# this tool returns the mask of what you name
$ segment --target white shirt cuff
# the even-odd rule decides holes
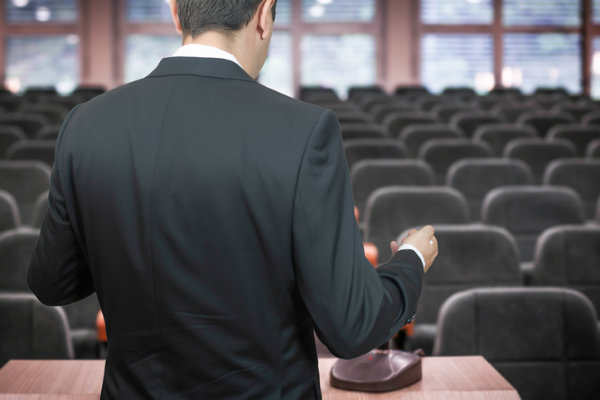
[[[398,250],[398,251],[405,250],[413,250],[417,255],[421,261],[423,265],[424,270],[426,265],[426,264],[423,256],[419,250],[417,248],[410,244],[402,244]]]

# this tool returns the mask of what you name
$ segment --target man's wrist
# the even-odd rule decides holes
[[[411,250],[415,252],[421,261],[423,266],[423,268],[424,270],[426,266],[424,258],[421,252],[414,246],[410,244],[402,244],[398,250],[398,251],[405,250]]]

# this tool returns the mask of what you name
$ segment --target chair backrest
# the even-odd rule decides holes
[[[21,129],[15,126],[0,126],[0,159],[5,158],[6,152],[10,146],[17,142],[26,140],[26,137],[23,133]]]
[[[468,159],[455,162],[450,168],[446,181],[446,185],[460,191],[468,201],[470,209],[470,215],[472,220],[481,220],[481,207],[484,197],[493,189],[504,186],[533,185],[533,176],[528,166],[524,163],[518,160],[500,159]]]
[[[586,157],[589,158],[600,158],[600,139],[596,139],[589,143],[587,147],[586,153]]]
[[[585,115],[582,120],[582,124],[587,126],[592,125],[600,125],[600,112],[592,112]]]
[[[28,268],[39,237],[39,231],[29,228],[19,228],[12,230],[6,231],[0,235],[0,291],[26,292],[30,292],[27,280]]]
[[[445,187],[385,187],[377,190],[368,197],[364,222],[364,232],[366,240],[375,244],[378,248],[380,260],[386,260],[392,255],[388,244],[402,232],[410,228],[432,224],[464,224],[469,222],[467,203],[461,193],[453,189]]]
[[[30,224],[31,227],[39,229],[42,225],[48,209],[48,202],[49,190],[39,195],[36,201],[34,206],[33,217]]]
[[[18,206],[12,195],[10,193],[0,189],[0,233],[9,230],[17,228],[20,224],[20,219]]]
[[[36,135],[35,139],[38,140],[56,140],[60,131],[61,127],[61,125],[46,125],[40,129]]]
[[[585,115],[595,111],[594,107],[590,105],[578,104],[558,104],[553,110],[553,112],[570,114],[574,119],[576,121],[581,121]]]
[[[18,110],[22,105],[22,104],[27,102],[27,99],[22,98],[22,97],[11,94],[4,94],[0,93],[0,106],[8,113],[12,113]]]
[[[457,129],[444,124],[418,124],[416,125],[408,125],[400,132],[400,139],[404,144],[412,157],[417,157],[423,144],[429,140],[434,139],[447,139],[462,138],[462,133]]]
[[[532,105],[525,105],[521,103],[510,103],[506,104],[500,104],[491,109],[492,113],[496,114],[502,117],[507,121],[511,123],[516,123],[520,116],[524,114],[539,111],[539,109]]]
[[[331,88],[317,87],[304,86],[300,88],[299,97],[302,100],[308,102],[317,101],[338,101],[340,100],[335,91]]]
[[[382,122],[390,134],[394,138],[398,138],[402,130],[408,125],[427,124],[432,124],[439,123],[439,120],[427,112],[414,112],[398,112],[388,115]]]
[[[385,94],[384,90],[378,86],[374,85],[372,86],[353,86],[348,89],[348,98],[352,99],[356,99],[365,96],[375,94]]]
[[[575,145],[579,156],[585,156],[586,148],[590,142],[596,139],[600,139],[600,126],[586,126],[575,124],[571,124],[569,125],[559,125],[552,127],[548,133],[548,139],[562,139],[567,140]]]
[[[0,189],[7,191],[14,197],[18,204],[22,223],[27,224],[31,221],[33,209],[34,205],[40,194],[48,190],[50,185],[50,170],[48,166],[40,162],[24,161],[0,161]]]
[[[591,220],[595,214],[596,201],[600,196],[600,159],[596,160],[590,159],[567,159],[555,161],[548,165],[544,177],[544,184],[549,185],[570,187],[577,192],[583,201],[587,217]]]
[[[359,161],[367,159],[380,159],[384,158],[389,159],[399,159],[406,158],[407,153],[404,147],[398,141],[386,139],[356,139],[354,140],[349,140],[344,143],[344,147],[348,165],[350,170]]]
[[[466,136],[470,138],[473,136],[478,127],[489,124],[502,123],[506,121],[501,116],[487,112],[460,112],[452,117],[450,121],[451,126],[461,129]]]
[[[408,112],[412,112],[416,111],[414,105],[410,104],[394,102],[380,103],[371,107],[371,108],[367,110],[373,119],[377,123],[382,123],[389,115],[400,112],[403,113]]]
[[[372,118],[368,115],[360,111],[336,111],[335,114],[340,124],[361,123],[372,123]]]
[[[469,87],[446,87],[442,93],[445,97],[454,97],[462,99],[470,99],[477,96],[474,89]]]
[[[419,85],[400,85],[402,86],[397,86],[395,90],[394,89],[394,94],[399,97],[403,97],[412,98],[425,94],[430,94],[427,88],[423,86]]]
[[[99,303],[95,293],[87,297],[78,301],[62,306],[67,317],[68,323],[71,330],[86,329],[96,331],[96,322],[97,314],[100,309]]]
[[[546,168],[552,161],[565,158],[577,158],[577,152],[575,146],[571,143],[563,140],[545,141],[541,139],[515,139],[506,145],[504,153],[504,157],[523,161],[528,165],[533,173],[536,183],[541,183]]]
[[[591,399],[600,397],[600,337],[596,314],[588,299],[580,293],[569,289],[557,288],[486,288],[471,290],[455,294],[445,302],[439,314],[438,325],[439,329],[434,349],[434,356],[449,356],[482,355],[516,388],[523,400],[538,399]]]
[[[360,213],[364,215],[366,203],[369,196],[377,189],[388,186],[433,186],[435,183],[435,177],[433,172],[427,164],[418,160],[393,160],[385,159],[379,160],[371,159],[360,161],[354,165],[351,172],[352,182],[352,187],[354,196],[355,204],[359,208]]]
[[[424,284],[415,319],[416,323],[435,324],[441,307],[445,300],[455,293],[464,290],[478,287],[495,286],[520,286],[522,282],[518,250],[514,239],[504,228],[480,225],[465,225],[461,226],[445,225],[435,225],[437,240],[438,238],[440,256],[436,260],[432,267],[424,277]]]
[[[28,141],[21,141],[14,144],[6,151],[6,160],[25,160],[42,162],[50,167],[54,164],[55,146],[55,141],[51,140],[32,140]]]
[[[484,143],[477,143],[467,139],[433,139],[426,142],[421,148],[418,158],[427,162],[433,169],[436,174],[436,179],[439,184],[443,184],[447,173],[451,165],[455,162],[463,159],[474,158],[488,158],[492,156],[492,150]]]
[[[560,226],[548,229],[539,237],[536,246],[532,283],[541,286],[560,286],[569,287],[585,294],[595,307],[596,311],[600,316],[600,226],[593,226]]]
[[[514,186],[497,188],[488,193],[484,200],[482,208],[482,221],[486,224],[501,226],[507,229],[515,238],[519,247],[522,261],[529,261],[533,259],[535,244],[538,236],[546,229],[557,225],[574,224],[583,224],[585,220],[583,205],[579,196],[572,189],[565,187]]]
[[[0,326],[0,366],[11,359],[73,359],[73,350],[65,314],[61,307],[50,307],[42,305],[32,294],[20,293],[0,293],[0,313],[3,322]]]
[[[479,127],[475,132],[473,138],[474,142],[485,142],[491,147],[495,156],[502,157],[506,144],[515,139],[524,138],[536,138],[536,131],[532,128],[528,126],[520,126],[509,124],[487,124]]]
[[[40,115],[36,115],[20,114],[14,113],[16,114],[8,114],[0,116],[0,126],[16,126],[20,128],[23,132],[29,139],[33,139],[39,130],[45,125],[50,125],[49,121],[44,117]]]
[[[56,124],[62,124],[69,111],[67,107],[57,104],[33,104],[23,104],[19,110],[20,113],[27,114],[37,114],[42,116],[46,118],[49,123]]]
[[[553,127],[557,125],[569,124],[576,122],[570,114],[563,113],[543,112],[533,112],[529,113],[526,113],[520,116],[516,122],[520,125],[528,125],[533,127],[537,132],[540,137],[545,137],[548,131]]]
[[[480,107],[476,104],[472,103],[458,103],[454,102],[452,103],[443,103],[435,106],[432,110],[432,114],[445,123],[449,123],[453,116],[461,112],[467,112],[476,110]]]
[[[341,125],[342,140],[347,141],[345,140],[363,139],[378,139],[387,138],[388,134],[383,127],[377,124],[369,123],[347,123]]]

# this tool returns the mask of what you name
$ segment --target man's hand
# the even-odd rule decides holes
[[[418,231],[414,230],[409,231],[408,236],[402,239],[402,244],[410,244],[420,251],[425,261],[425,272],[427,272],[431,266],[438,254],[438,247],[437,240],[434,235],[435,231],[432,226],[428,225]],[[394,254],[399,248],[400,246],[396,241],[392,241],[389,246]]]

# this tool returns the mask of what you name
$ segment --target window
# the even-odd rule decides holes
[[[343,35],[303,35],[301,46],[302,59],[301,68],[302,75],[301,84],[307,86],[321,86],[334,88],[340,96],[345,96],[349,87],[357,85],[371,85],[376,81],[375,54],[375,39],[369,34],[345,34]]]
[[[269,50],[269,54],[264,66],[260,73],[259,80],[260,83],[270,88],[290,96],[294,95],[293,75],[292,54],[292,38],[290,33],[286,32],[280,32],[276,31],[273,34]]]
[[[593,46],[592,69],[592,82],[591,93],[592,97],[596,98],[600,98],[600,37],[596,36],[593,40]]]
[[[126,43],[126,51],[124,81],[128,82],[145,77],[156,67],[162,58],[171,56],[181,44],[181,37],[177,35],[156,35],[134,34],[127,36]]]
[[[421,0],[421,14],[422,22],[428,24],[491,24],[493,20],[493,0],[447,0],[443,1],[435,0]]]
[[[292,10],[292,5],[291,0],[277,0],[275,25],[277,27],[284,26],[288,26],[291,24]]]
[[[581,61],[580,38],[579,34],[566,34],[544,33],[542,34],[505,34],[504,39],[504,65],[502,73],[504,85],[510,87],[521,87],[524,92],[531,93],[538,87],[564,87],[572,93],[579,93],[581,89]]]
[[[579,26],[581,23],[581,1],[577,0],[529,0],[525,1],[521,0],[503,0],[503,6],[504,24],[510,26],[522,25],[529,26],[535,25],[550,26]]]
[[[482,34],[428,34],[422,37],[422,64],[421,76],[423,81],[430,91],[441,92],[445,87],[456,86],[463,86],[472,87],[479,92],[486,92],[494,88],[493,49],[492,35]]]
[[[375,0],[302,0],[302,17],[305,22],[369,22],[373,20],[375,15]]]
[[[23,92],[27,87],[54,86],[59,93],[66,94],[71,92],[76,86],[79,81],[79,68],[78,55],[79,41],[77,35],[58,35],[54,36],[20,36],[8,37],[6,44],[6,76],[5,85],[13,92]]]
[[[162,22],[171,23],[171,15],[169,7],[169,0],[127,0],[127,20],[131,22]]]
[[[5,0],[4,3],[6,17],[6,21],[13,23],[56,23],[75,22],[77,19],[77,0]]]

